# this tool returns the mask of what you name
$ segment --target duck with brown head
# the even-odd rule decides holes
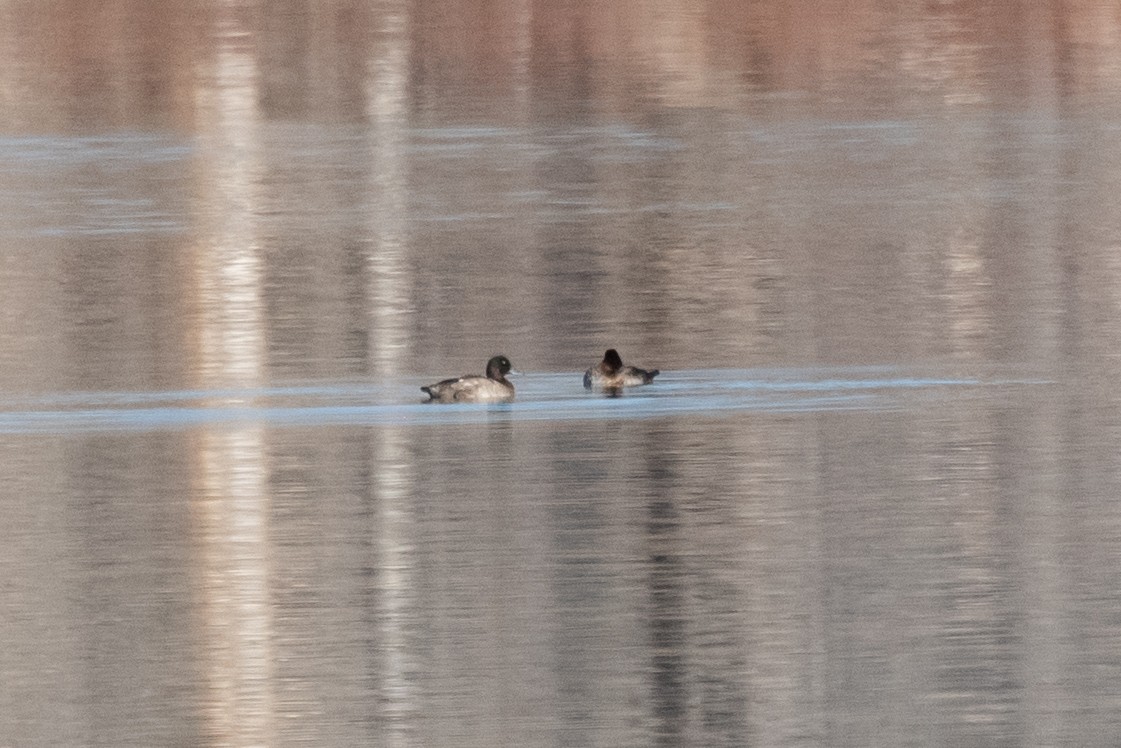
[[[660,372],[659,370],[645,370],[637,367],[624,365],[618,352],[613,348],[607,350],[602,361],[587,370],[584,375],[584,388],[589,389],[617,390],[623,387],[636,386],[650,384]]]
[[[429,402],[448,403],[490,403],[511,402],[514,398],[514,386],[504,377],[512,371],[511,362],[504,356],[498,355],[491,358],[487,363],[485,376],[475,375],[468,375],[443,380],[434,384],[421,387],[422,391],[428,394],[430,398]]]

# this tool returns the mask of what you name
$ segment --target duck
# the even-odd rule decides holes
[[[603,360],[585,372],[583,381],[585,389],[598,389],[615,390],[627,386],[638,386],[652,383],[655,377],[661,372],[657,369],[647,370],[632,366],[625,366],[617,350],[612,348],[605,352]]]
[[[431,398],[426,402],[451,403],[500,403],[513,401],[515,394],[514,386],[504,377],[513,370],[509,359],[503,355],[495,355],[487,362],[485,375],[465,375],[460,377],[447,379],[419,388]]]

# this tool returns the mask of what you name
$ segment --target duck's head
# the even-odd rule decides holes
[[[496,355],[489,360],[486,367],[486,374],[489,379],[502,379],[507,374],[512,371],[512,366],[509,360],[503,355]]]
[[[613,348],[606,351],[604,357],[603,362],[608,371],[609,374],[613,374],[622,369],[623,365],[622,359],[617,351]]]

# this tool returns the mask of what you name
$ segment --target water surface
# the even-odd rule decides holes
[[[323,8],[290,3],[63,3],[0,7],[0,745],[637,745],[691,746],[1112,745],[1121,731],[1121,461],[1119,453],[1121,166],[1121,21],[1110,3],[1019,4],[719,3],[339,2]],[[423,405],[420,385],[481,368],[499,352],[522,370],[515,403],[492,407]],[[580,374],[610,347],[662,376],[615,399],[582,390]]]

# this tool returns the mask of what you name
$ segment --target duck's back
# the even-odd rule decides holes
[[[509,402],[514,399],[514,389],[508,384],[479,375],[469,375],[445,380],[421,388],[434,401],[445,403],[463,402],[468,403]]]
[[[661,373],[658,369],[650,370],[645,370],[637,367],[629,366],[625,366],[617,375],[622,379],[623,386],[635,386],[653,383],[654,377]]]
[[[583,382],[585,389],[604,388],[616,388],[649,384],[653,382],[655,376],[659,374],[659,370],[646,370],[632,366],[625,366],[612,372],[602,362],[586,370]]]

